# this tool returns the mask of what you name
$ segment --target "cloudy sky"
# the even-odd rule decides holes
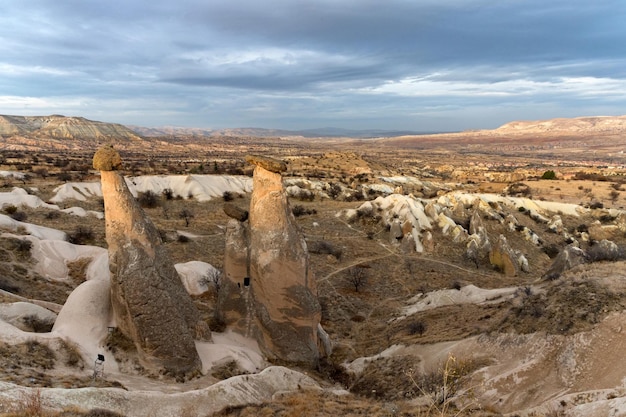
[[[626,1],[622,0],[119,0],[0,0],[0,114],[34,115],[61,114],[141,126],[250,127],[301,129],[329,126],[356,129],[406,129],[420,131],[448,131],[496,127],[511,120],[598,115],[626,115]]]

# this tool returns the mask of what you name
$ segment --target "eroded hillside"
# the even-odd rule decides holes
[[[104,219],[99,175],[91,169],[65,171],[55,156],[4,153],[0,193],[0,270],[0,349],[3,353],[0,396],[1,410],[18,409],[39,398],[41,407],[83,415],[96,408],[125,415],[212,415],[233,416],[288,413],[304,415],[456,415],[601,416],[625,413],[626,394],[621,383],[626,370],[621,364],[626,287],[625,264],[626,218],[622,171],[616,167],[568,164],[518,165],[522,158],[481,161],[473,155],[445,156],[400,149],[393,153],[363,146],[349,152],[311,148],[296,154],[291,144],[262,150],[286,162],[283,183],[293,217],[306,242],[321,311],[321,325],[333,343],[332,355],[312,369],[267,359],[249,338],[226,332],[216,312],[225,262],[225,229],[231,217],[246,222],[252,181],[243,158],[227,158],[228,152],[147,162],[134,153],[123,153],[127,186],[155,227],[202,319],[213,331],[213,343],[196,342],[202,365],[201,374],[183,383],[168,375],[150,376],[142,366],[131,342],[101,317],[102,299],[91,299],[87,288],[108,279]],[[105,356],[104,374],[92,378],[97,354]],[[80,155],[73,155],[75,168],[85,163]],[[66,182],[58,177],[65,172],[72,176]],[[101,323],[102,335],[92,324]]]

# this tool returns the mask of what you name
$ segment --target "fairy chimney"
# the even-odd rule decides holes
[[[149,369],[161,371],[174,375],[189,375],[201,370],[201,362],[195,347],[194,339],[210,340],[210,331],[206,323],[202,322],[196,308],[181,281],[154,225],[145,214],[131,193],[123,177],[117,171],[121,166],[121,158],[112,146],[105,146],[97,151],[93,160],[94,168],[100,170],[106,222],[106,239],[108,247],[111,282],[111,303],[118,329],[133,341],[138,351],[142,365]]]

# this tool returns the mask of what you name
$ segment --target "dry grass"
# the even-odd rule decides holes
[[[626,306],[624,299],[624,294],[615,291],[592,279],[583,278],[572,280],[560,280],[548,283],[540,292],[520,292],[517,298],[511,301],[510,312],[496,328],[501,332],[512,331],[520,333],[528,333],[543,331],[553,334],[572,334],[588,330],[598,323],[612,311],[622,311]]]
[[[487,231],[491,238],[505,232],[511,246],[519,248],[529,259],[533,271],[516,277],[503,277],[484,263],[478,266],[464,258],[465,244],[452,242],[436,228],[433,232],[435,246],[432,252],[417,255],[390,244],[387,230],[375,216],[365,216],[350,224],[335,216],[341,209],[358,207],[360,203],[315,199],[311,201],[291,201],[312,214],[296,218],[311,248],[311,267],[318,279],[318,290],[323,310],[322,323],[337,345],[332,359],[336,363],[378,353],[393,344],[423,344],[455,340],[490,331],[526,332],[539,330],[557,333],[570,333],[590,328],[609,310],[623,308],[618,292],[588,282],[549,287],[546,291],[505,303],[487,306],[461,305],[442,307],[416,314],[402,321],[390,322],[409,298],[418,293],[472,284],[485,288],[531,285],[552,262],[540,246],[532,245],[519,234],[511,234],[497,221],[484,219]],[[267,415],[286,416],[296,415],[319,416],[325,415],[418,416],[443,415],[439,409],[407,403],[405,398],[421,395],[420,376],[411,374],[415,382],[405,372],[417,363],[411,358],[394,358],[371,363],[361,381],[350,381],[333,366],[320,373],[326,380],[352,386],[361,396],[336,396],[329,394],[302,392],[280,397],[270,403],[224,410],[216,415],[231,416]],[[426,153],[394,149],[371,150],[364,146],[359,153],[327,152],[328,143],[314,144],[293,156],[293,148],[264,143],[236,148],[211,145],[211,157],[237,162],[243,149],[253,153],[283,155],[290,161],[289,172],[349,185],[377,181],[376,176],[402,174],[438,181],[450,176],[454,167],[467,167],[468,161],[482,162],[483,158],[468,154],[458,157],[444,147]],[[220,198],[201,203],[191,199],[168,199],[158,195],[158,205],[144,210],[166,238],[165,244],[174,262],[201,260],[216,266],[223,265],[224,234],[222,228],[228,220],[222,209],[223,202]],[[73,288],[83,281],[89,260],[84,259],[68,264],[73,284],[50,282],[30,272],[28,250],[18,251],[13,241],[0,238],[0,287],[27,297],[62,303]],[[613,182],[557,181],[526,181],[535,197],[555,201],[590,204],[598,200],[611,207],[625,206],[626,190],[612,200]],[[105,247],[104,221],[91,216],[84,218],[46,210],[19,209],[27,214],[28,221],[72,233],[81,226],[94,232],[89,243]],[[72,377],[55,382],[47,375],[49,370],[38,364],[18,365],[6,364],[2,378],[20,383],[35,377],[39,386],[80,386],[82,380]],[[154,167],[148,167],[145,155],[128,155],[128,165],[138,164],[132,174],[161,172],[184,173],[198,168],[199,161],[187,162],[188,156],[182,153],[176,156],[168,155]],[[132,374],[143,373],[133,357],[134,345],[114,334],[107,343],[126,371]],[[549,233],[524,213],[513,212],[519,223],[539,233],[547,246],[563,247],[563,236]],[[356,292],[344,278],[352,266],[368,265],[368,281]],[[499,193],[509,184],[485,183],[482,170],[480,175],[448,180],[458,182],[471,178],[480,184],[467,187]],[[207,321],[212,319],[215,296],[209,294],[193,298]],[[49,199],[58,180],[36,178],[30,185],[39,187],[41,198]],[[69,348],[60,350],[58,360],[78,370],[83,366]],[[93,199],[87,202],[65,201],[63,207],[77,206],[103,212],[102,200]],[[577,218],[563,217],[566,229],[572,230],[582,223],[591,223],[597,215]],[[227,363],[215,376],[226,378],[238,372]],[[235,197],[232,203],[245,208],[249,203],[249,196]],[[196,235],[185,242],[178,241],[177,230]],[[179,215],[183,209],[193,213],[188,227]],[[426,326],[421,332],[411,330],[410,324],[420,321]],[[491,415],[467,410],[459,415]],[[503,173],[511,171],[504,165],[512,160],[502,160]],[[181,415],[193,414],[196,410],[181,410]],[[585,299],[585,293],[595,295],[591,302]],[[80,157],[88,162],[92,154],[87,153]],[[12,366],[22,368],[15,377]],[[358,171],[373,172],[359,177]],[[206,167],[214,164],[201,161]]]
[[[92,258],[85,257],[87,258],[81,258],[71,262],[67,262],[68,273],[68,277],[72,280],[75,286],[79,285],[87,279],[86,271],[92,260]]]

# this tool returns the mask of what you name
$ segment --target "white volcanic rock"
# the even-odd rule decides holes
[[[226,191],[241,194],[251,192],[252,182],[250,178],[243,176],[217,175],[148,175],[126,178],[125,180],[129,189],[133,196],[137,196],[138,193],[150,191],[159,195],[165,190],[171,190],[174,196],[186,198],[190,196],[199,201],[207,201],[213,198],[221,198]],[[74,199],[82,201],[95,197],[102,197],[101,183],[80,183],[74,182],[61,185],[54,190],[55,194],[49,201],[59,203],[69,199]]]
[[[139,391],[128,391],[118,388],[97,388],[93,387],[76,389],[50,388],[37,388],[43,403],[48,407],[59,410],[75,407],[82,409],[92,409],[96,408],[108,410],[130,417],[143,417],[147,416],[164,417],[178,417],[189,411],[203,415],[210,415],[228,406],[234,407],[271,401],[275,394],[307,390],[320,390],[319,385],[311,378],[299,372],[280,366],[271,366],[257,374],[236,376],[202,389],[165,395],[160,391],[143,390]],[[0,401],[10,403],[25,396],[25,394],[36,392],[34,389],[0,381]]]

